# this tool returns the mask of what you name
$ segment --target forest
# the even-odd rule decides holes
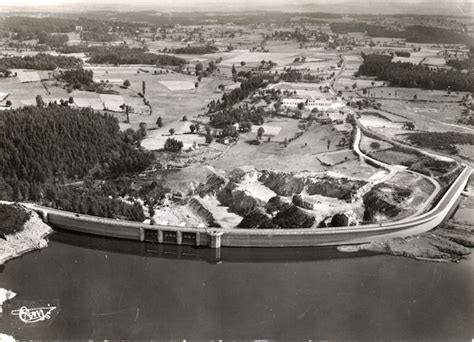
[[[67,56],[55,56],[48,54],[40,53],[33,56],[29,56],[21,57],[17,56],[0,58],[0,69],[8,69],[12,68],[23,69],[48,70],[53,70],[57,68],[73,68],[78,67],[82,65],[82,61],[78,58]]]
[[[5,17],[3,21],[3,30],[14,33],[16,39],[23,40],[38,39],[41,33],[67,33],[75,30],[76,21],[74,20],[59,18],[42,18],[28,17],[13,16],[9,17]]]
[[[124,194],[100,192],[98,186],[84,187],[66,186],[66,184],[87,179],[110,181],[127,174],[140,172],[147,168],[154,160],[153,154],[138,147],[138,142],[133,134],[121,132],[116,118],[110,115],[97,113],[90,109],[80,110],[53,105],[43,108],[31,106],[13,110],[2,111],[0,115],[4,125],[4,136],[0,146],[0,198],[15,201],[33,201],[70,211],[82,201],[86,206],[80,212],[96,214],[100,216],[115,216],[133,219],[137,217],[136,209],[130,209],[135,205],[125,203],[116,197]],[[70,199],[77,195],[82,199],[76,202]],[[88,203],[98,203],[92,210]]]
[[[318,77],[307,72],[304,72],[300,70],[291,68],[287,68],[287,69],[280,73],[279,76],[282,81],[289,82],[303,82],[318,83],[319,81]]]
[[[237,108],[235,109],[221,111],[212,116],[210,123],[213,127],[222,128],[238,123],[240,124],[249,122],[249,123],[257,125],[262,125],[264,122],[264,114],[263,110],[259,109],[258,110],[242,109]]]
[[[60,73],[59,79],[65,82],[74,89],[83,89],[89,91],[96,91],[96,87],[94,86],[93,75],[93,70],[87,70],[80,68],[76,68],[78,69],[74,69],[62,71]]]
[[[460,91],[465,91],[474,92],[474,73],[464,73],[458,70],[453,70],[433,69],[427,66],[405,62],[392,62],[392,57],[387,55],[373,54],[362,54],[363,62],[359,68],[358,74],[366,76],[375,76],[382,80],[389,81],[392,86],[415,88]]]
[[[249,72],[247,75],[247,79],[241,82],[240,88],[236,88],[232,90],[229,94],[225,93],[221,96],[223,97],[219,100],[212,100],[208,105],[208,113],[212,113],[220,110],[224,110],[230,107],[239,102],[245,98],[256,90],[262,87],[267,84],[267,80],[265,75],[253,75]]]
[[[206,54],[213,53],[218,51],[218,48],[215,47],[210,45],[205,45],[207,46],[189,46],[181,48],[173,49],[173,52],[177,54]]]
[[[43,32],[38,35],[38,44],[41,44],[46,45],[52,48],[57,48],[62,46],[66,43],[67,43],[69,39],[67,35],[65,34],[50,34]]]
[[[474,57],[472,56],[470,56],[470,57],[464,60],[449,60],[445,63],[449,66],[451,66],[458,70],[467,70],[472,71],[474,68]]]
[[[143,24],[121,21],[117,21],[112,18],[104,21],[103,14],[97,18],[89,18],[81,17],[72,19],[49,17],[36,18],[32,17],[14,16],[6,17],[3,21],[0,32],[12,32],[17,40],[24,40],[39,39],[41,34],[63,33],[74,32],[77,26],[82,27],[85,40],[96,41],[108,41],[117,39],[114,33],[124,33],[130,35],[134,35]],[[112,34],[109,34],[109,29],[112,29]]]
[[[91,51],[91,57],[88,62],[95,64],[111,64],[115,65],[126,64],[136,64],[159,65],[165,65],[178,66],[186,63],[185,59],[169,55],[159,55],[152,53],[146,52],[146,50],[137,48],[115,47],[103,47],[97,48]]]
[[[367,24],[360,22],[350,22],[346,23],[340,22],[335,22],[330,24],[331,30],[335,33],[344,34],[350,32],[367,32],[368,35],[372,37],[380,37],[406,39],[407,42],[416,43],[443,44],[465,44],[469,46],[473,46],[473,38],[466,34],[453,30],[442,28],[418,25],[407,26],[402,30],[393,29],[388,27]]]

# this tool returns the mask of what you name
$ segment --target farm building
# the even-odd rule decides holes
[[[310,97],[308,98],[284,98],[282,101],[282,106],[289,108],[296,108],[300,103],[304,103],[305,107],[311,110],[315,108],[319,111],[323,111],[336,110],[344,106],[342,104],[335,100],[324,98],[318,98]]]
[[[18,71],[17,74],[17,76],[21,83],[37,82],[41,81],[39,74],[36,72],[30,72],[22,71]]]

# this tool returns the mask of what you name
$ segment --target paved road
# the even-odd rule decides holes
[[[432,183],[435,189],[426,201],[424,205],[419,207],[417,211],[412,215],[410,217],[416,216],[422,213],[430,206],[432,202],[438,194],[441,189],[440,184],[434,179],[421,173],[416,172],[411,170],[407,171],[407,167],[400,165],[393,165],[387,164],[371,157],[363,153],[360,149],[361,131],[358,126],[356,129],[356,135],[354,140],[353,149],[359,156],[362,159],[369,160],[373,163],[389,171],[389,175],[383,179],[386,180],[394,176],[398,171],[404,171],[410,172],[419,176],[427,180]]]

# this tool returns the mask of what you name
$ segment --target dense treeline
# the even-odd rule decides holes
[[[334,22],[329,24],[332,32],[336,33],[343,34],[351,32],[366,32],[370,36],[384,37],[397,38],[401,38],[401,31],[391,29],[387,27],[376,25],[371,25],[366,23],[360,22]]]
[[[253,75],[249,72],[247,75],[247,79],[242,81],[240,87],[234,89],[228,94],[224,93],[221,99],[217,101],[213,100],[208,104],[209,112],[210,113],[221,110],[224,110],[232,106],[241,101],[252,93],[256,90],[262,87],[267,84],[266,75]]]
[[[264,121],[265,112],[261,109],[253,110],[247,109],[239,109],[234,109],[221,111],[217,113],[211,118],[210,123],[213,127],[222,128],[238,123],[240,124],[245,123],[249,123],[257,125],[263,125]]]
[[[20,56],[8,57],[0,58],[0,69],[8,69],[12,68],[25,69],[48,70],[53,70],[58,67],[63,68],[71,68],[78,67],[82,65],[82,61],[78,58],[67,56],[55,56],[42,53],[32,56],[18,57]]]
[[[465,44],[469,46],[473,46],[473,37],[463,33],[448,29],[436,27],[428,26],[415,25],[406,27],[403,32],[403,36],[408,42],[419,43],[423,43],[438,44],[442,43],[447,44]]]
[[[372,25],[360,22],[338,23],[330,23],[331,29],[333,32],[342,34],[350,32],[367,32],[368,35],[372,37],[380,37],[406,39],[407,42],[418,43],[441,44],[465,44],[471,46],[473,38],[461,32],[453,30],[442,28],[418,25],[407,26],[402,30],[398,30],[387,27],[375,25]]]
[[[217,52],[218,50],[219,49],[214,46],[208,45],[204,46],[189,46],[181,48],[174,49],[173,52],[177,54],[205,54]]]
[[[410,52],[406,51],[395,51],[395,55],[399,57],[403,57],[407,58],[411,56]]]
[[[6,17],[3,21],[3,29],[14,33],[16,38],[22,40],[38,39],[40,34],[47,33],[65,33],[75,31],[75,20],[56,18],[45,18],[23,17],[13,16],[15,17]]]
[[[69,70],[61,71],[59,78],[75,89],[83,89],[91,91],[95,91],[95,87],[90,87],[94,85],[93,76],[93,70],[87,70],[82,68],[78,68]]]
[[[407,62],[392,62],[392,57],[386,55],[370,54],[368,55],[362,54],[363,62],[360,66],[358,73],[365,76],[375,76],[382,80],[389,81],[392,86],[409,87],[417,87],[427,89],[431,89],[474,92],[474,73],[464,73],[457,70],[453,70],[433,69],[427,66],[421,65],[417,65]]]
[[[106,194],[98,193],[95,187],[78,191],[73,187],[67,187],[59,184],[65,182],[82,179],[86,177],[99,179],[117,177],[122,174],[140,172],[150,165],[153,160],[153,154],[136,147],[136,139],[129,134],[120,131],[117,119],[110,115],[97,113],[89,109],[78,110],[53,105],[47,108],[25,107],[0,113],[1,119],[4,124],[5,134],[0,151],[0,198],[17,201],[32,200],[69,210],[79,203],[71,200],[74,196],[83,196],[84,203],[91,203],[91,196],[95,198],[94,203],[100,203],[107,211],[98,211],[100,216],[121,215],[132,219],[129,206],[108,201]],[[87,214],[92,209],[87,206]]]
[[[53,48],[61,47],[62,46],[69,40],[68,36],[65,34],[51,34],[43,32],[39,34],[38,41],[39,44],[43,44]]]
[[[223,15],[220,13],[209,13],[203,17],[202,12],[191,12],[161,13],[157,16],[156,13],[148,11],[135,12],[127,11],[123,11],[109,14],[115,19],[141,22],[145,22],[150,24],[163,26],[168,25],[172,26],[177,25],[206,25],[211,21],[216,24],[228,24],[230,21],[236,25],[256,25],[278,23],[305,22],[318,22],[317,19],[334,19],[343,17],[339,14],[316,12],[306,12],[302,13],[290,12],[286,13],[280,12],[265,12],[259,11],[255,13],[241,12],[243,13],[236,12]]]
[[[474,68],[474,57],[472,56],[470,56],[470,57],[464,60],[450,60],[445,63],[449,66],[451,66],[458,70],[468,70],[472,71]]]
[[[303,43],[308,41],[308,39],[304,34],[297,30],[293,31],[274,31],[270,36],[269,34],[269,38],[273,39],[288,40],[293,39],[297,41],[298,42],[303,42]]]
[[[80,53],[86,53],[92,51],[92,48],[90,47],[86,44],[80,43],[82,44],[74,45],[64,45],[56,48],[56,51],[63,54]]]
[[[117,21],[112,18],[105,21],[103,17],[94,19],[81,17],[77,19],[69,19],[49,17],[38,18],[30,17],[12,16],[14,17],[6,17],[1,28],[2,32],[12,32],[15,39],[23,40],[38,39],[41,34],[62,33],[74,32],[77,26],[81,26],[85,40],[98,41],[108,41],[116,39],[115,33],[123,33],[134,36],[143,24],[124,21]]]
[[[139,202],[133,201],[129,203],[117,198],[106,195],[91,187],[73,186],[60,186],[48,184],[44,192],[44,196],[42,203],[54,208],[78,213],[110,218],[116,218],[125,219],[142,222],[145,218],[142,206]]]
[[[449,132],[424,132],[420,133],[412,133],[406,134],[409,141],[413,144],[421,147],[430,148],[437,150],[443,150],[453,154],[457,153],[456,145],[474,145],[474,134],[465,133]]]
[[[5,235],[14,234],[23,230],[25,222],[31,217],[31,213],[26,210],[23,207],[15,205],[13,206],[4,204],[0,204],[0,238],[5,238]]]
[[[143,49],[135,48],[113,47],[109,47],[105,48],[99,48],[92,50],[89,62],[96,64],[112,64],[116,65],[123,64],[136,64],[159,65],[167,65],[178,66],[186,63],[185,59],[169,55],[159,55],[147,52]]]
[[[289,82],[312,82],[310,83],[318,82],[318,77],[309,73],[296,69],[288,68],[279,74],[279,76],[282,81]]]

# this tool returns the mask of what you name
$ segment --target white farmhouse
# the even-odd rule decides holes
[[[282,101],[282,106],[289,108],[297,108],[299,103],[304,103],[304,107],[310,110],[317,108],[318,111],[328,111],[339,110],[344,105],[335,99],[321,98],[310,97],[308,98],[284,98]]]

